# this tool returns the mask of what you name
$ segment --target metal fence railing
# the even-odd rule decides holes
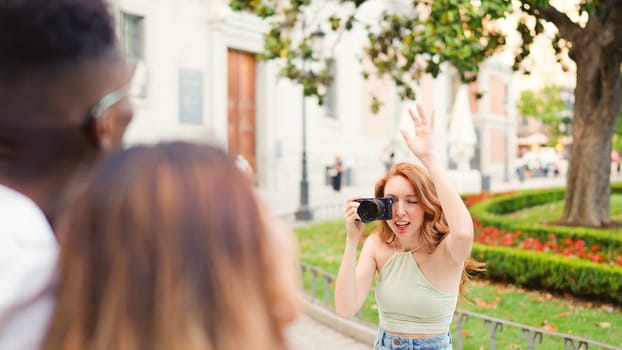
[[[322,305],[330,310],[334,310],[332,302],[334,294],[334,283],[336,277],[328,273],[317,267],[304,263],[300,263],[301,277],[301,286],[303,290],[308,292],[307,296],[313,301]],[[372,325],[363,320],[363,314],[361,309],[356,315],[358,322],[368,325]]]
[[[465,345],[465,338],[462,334],[468,320],[483,322],[488,331],[489,350],[496,350],[499,346],[498,341],[503,339],[503,331],[511,328],[520,333],[520,339],[528,350],[540,349],[545,350],[553,349],[576,350],[600,349],[607,350],[622,350],[622,348],[592,340],[567,334],[549,331],[543,329],[521,324],[507,320],[499,319],[476,313],[458,309],[455,313],[454,318],[455,329],[452,335],[456,350],[462,350]],[[322,305],[327,308],[334,311],[333,302],[335,276],[317,267],[300,262],[301,280],[301,286],[311,300]],[[377,326],[362,320],[362,309],[356,316],[357,322],[370,326]],[[543,344],[543,340],[548,338],[548,342]]]
[[[473,318],[479,321],[483,321],[485,326],[489,329],[490,350],[497,350],[497,339],[502,336],[501,332],[507,328],[512,328],[519,331],[521,335],[521,339],[527,343],[527,349],[534,350],[538,345],[542,345],[541,349],[554,349],[575,350],[601,349],[610,350],[621,350],[622,348],[592,340],[572,335],[549,331],[543,329],[521,324],[506,320],[499,319],[476,313],[462,310],[456,310],[454,317],[454,321],[456,325],[456,329],[454,338],[457,350],[463,349],[463,342],[462,331],[468,319]],[[549,337],[549,343],[543,346],[543,340]]]
[[[463,350],[467,340],[463,333],[468,322],[482,322],[488,331],[487,341],[491,350],[503,347],[504,336],[509,333],[518,334],[521,343],[517,349],[539,350],[559,349],[568,350],[589,350],[593,349],[612,350],[622,350],[621,347],[605,344],[597,341],[562,333],[555,332],[510,321],[496,318],[477,313],[458,309],[454,316],[454,324],[455,328],[452,334],[455,350]],[[308,298],[334,312],[333,302],[335,276],[318,267],[300,262],[301,286]],[[338,218],[342,210],[341,204],[313,208],[315,220],[324,219],[333,219]],[[359,323],[373,327],[378,326],[363,320],[363,314],[361,309],[356,315],[356,319]],[[280,215],[282,220],[294,220],[294,214]]]

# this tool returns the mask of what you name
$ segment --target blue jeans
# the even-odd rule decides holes
[[[452,343],[451,334],[449,333],[429,338],[409,338],[388,334],[383,328],[379,327],[378,334],[375,341],[374,350],[452,350]]]

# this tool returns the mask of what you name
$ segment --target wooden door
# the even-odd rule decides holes
[[[256,93],[255,89],[256,75],[256,59],[254,54],[231,49],[228,49],[228,149],[232,157],[240,154],[246,158],[252,167],[253,171],[257,173],[256,154],[256,147],[255,149],[256,135],[255,99]]]

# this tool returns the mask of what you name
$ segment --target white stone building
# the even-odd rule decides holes
[[[278,77],[278,62],[263,62],[255,57],[263,48],[263,32],[267,27],[262,21],[251,15],[231,12],[225,0],[112,0],[120,37],[137,72],[133,98],[136,114],[127,134],[127,144],[176,139],[215,143],[236,154],[243,154],[253,166],[258,188],[274,206],[277,212],[291,212],[297,208],[301,175],[302,131],[302,93],[300,87]],[[373,183],[384,173],[383,158],[389,149],[396,151],[396,161],[413,160],[402,143],[398,128],[410,125],[406,110],[415,103],[399,101],[389,80],[364,80],[361,74],[362,66],[360,58],[365,35],[355,31],[346,35],[327,52],[334,58],[335,81],[331,93],[333,103],[320,107],[312,97],[306,100],[306,141],[311,207],[333,194],[326,180],[326,169],[339,154],[345,164],[344,185],[369,189],[364,195],[373,194]],[[509,68],[490,61],[485,64],[480,75],[479,88],[485,94],[482,99],[472,101],[471,106],[479,144],[473,164],[484,173],[498,179],[505,177],[505,166],[509,164],[509,173],[513,176],[514,123],[513,101],[508,98],[512,73]],[[450,166],[447,151],[448,116],[451,110],[457,85],[447,69],[437,79],[425,78],[417,89],[419,99],[427,109],[436,109],[436,151],[442,162]],[[384,105],[377,115],[369,110],[372,92],[382,99]],[[479,190],[480,182],[477,178],[464,192]],[[323,9],[331,4],[331,0],[315,0],[322,2],[318,8]],[[379,1],[369,11],[374,11],[387,2]]]

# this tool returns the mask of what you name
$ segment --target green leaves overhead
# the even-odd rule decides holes
[[[479,64],[505,43],[504,35],[497,29],[496,20],[503,18],[511,11],[511,0],[480,1],[458,0],[413,1],[413,7],[404,12],[386,11],[381,14],[377,24],[364,26],[357,18],[357,10],[367,1],[361,0],[339,0],[343,7],[352,10],[349,14],[334,14],[321,19],[320,27],[338,33],[358,28],[368,31],[368,42],[364,49],[375,70],[363,73],[365,77],[372,75],[389,75],[396,85],[400,96],[405,99],[414,99],[414,83],[427,73],[437,76],[445,62],[455,67],[462,81],[469,82],[476,78]],[[308,19],[303,18],[304,12],[312,0],[235,0],[230,2],[231,9],[252,12],[271,21],[271,28],[265,37],[265,51],[260,55],[265,60],[280,59],[286,61],[280,74],[303,85],[305,95],[317,97],[322,104],[324,87],[332,81],[320,57],[311,48],[311,33],[306,29],[304,38],[294,38]],[[306,63],[302,67],[303,57]]]
[[[538,90],[523,90],[518,101],[516,106],[522,117],[533,117],[539,119],[542,123],[548,127],[555,139],[554,142],[559,136],[568,136],[568,126],[571,121],[570,117],[572,105],[566,106],[562,99],[561,90],[561,86],[555,85],[547,85]],[[561,124],[564,128],[559,128]]]
[[[374,1],[375,6],[383,5],[386,11],[366,25],[356,14],[369,1],[355,0],[326,0],[320,3],[323,11],[308,10],[311,0],[230,0],[233,10],[251,11],[269,20],[272,28],[267,34],[264,58],[284,60],[283,75],[303,85],[305,95],[317,96],[321,104],[325,87],[332,80],[321,61],[321,57],[308,44],[311,34],[307,32],[318,25],[308,21],[304,39],[297,35],[305,22],[303,14],[321,21],[320,26],[324,31],[332,31],[332,38],[337,37],[344,31],[357,30],[366,32],[367,40],[364,51],[374,68],[362,73],[364,77],[382,76],[391,78],[402,98],[413,99],[416,84],[426,73],[436,77],[446,66],[453,66],[461,79],[466,83],[476,79],[480,64],[507,43],[498,22],[513,13],[519,35],[513,66],[515,70],[528,71],[526,58],[531,54],[535,36],[545,34],[553,38],[552,45],[558,62],[563,66],[565,55],[576,64],[576,105],[573,117],[573,132],[587,137],[574,137],[573,149],[581,150],[583,146],[591,150],[572,155],[568,183],[569,192],[563,221],[569,224],[594,226],[609,225],[608,172],[594,171],[607,161],[610,144],[602,141],[611,137],[622,102],[620,66],[622,62],[622,38],[620,27],[622,20],[622,0],[591,0],[557,1],[554,7],[549,0],[444,0]],[[325,14],[330,8],[329,4],[342,4],[341,8],[333,14]]]
[[[362,23],[357,16],[359,9],[365,5],[366,0],[336,0],[325,2],[342,5],[340,11],[320,18],[317,9],[309,9],[313,0],[230,0],[230,6],[233,10],[252,12],[269,21],[271,28],[265,36],[265,50],[260,56],[267,60],[276,59],[285,61],[282,75],[304,86],[305,95],[318,97],[320,104],[324,99],[325,84],[332,82],[332,77],[326,71],[323,59],[311,46],[311,32],[316,26],[337,35],[356,28],[367,32],[367,43],[363,49],[368,59],[373,65],[373,70],[363,73],[363,77],[378,76],[389,76],[397,87],[399,96],[404,99],[415,99],[415,84],[424,74],[439,75],[446,64],[455,68],[461,80],[467,83],[476,79],[480,64],[506,44],[505,33],[501,31],[499,22],[518,9],[520,14],[517,28],[521,41],[516,49],[513,69],[529,73],[529,68],[524,63],[531,52],[530,48],[536,36],[544,32],[544,21],[563,21],[565,16],[553,8],[547,0],[429,0],[410,0],[411,6],[386,2],[385,11],[371,24]],[[577,12],[604,16],[602,0],[581,0],[577,5]],[[558,34],[553,38],[553,47],[558,61],[564,69],[562,57],[570,47],[570,40]],[[304,39],[299,35],[303,27],[305,34]]]
[[[262,18],[267,18],[276,14],[276,10],[274,6],[260,0],[230,0],[229,3],[230,8],[236,11],[247,11],[255,13],[258,16]]]
[[[479,64],[505,43],[505,37],[497,28],[495,21],[504,17],[511,9],[511,1],[484,1],[476,6],[471,1],[437,0],[435,1],[415,1],[415,9],[410,13],[383,13],[378,30],[370,30],[368,37],[369,44],[365,51],[377,70],[377,75],[389,74],[397,85],[400,96],[405,99],[414,99],[414,83],[427,73],[435,77],[440,73],[443,64],[448,63],[455,67],[462,81],[470,82],[476,79]]]

